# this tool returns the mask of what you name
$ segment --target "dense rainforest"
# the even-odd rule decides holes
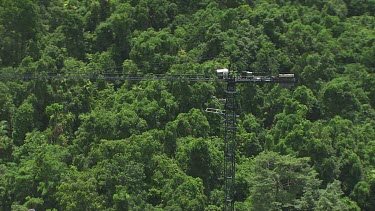
[[[105,73],[128,74],[205,74],[214,77],[216,68],[227,68],[235,72],[249,71],[262,75],[276,75],[280,73],[294,73],[297,81],[293,88],[287,89],[277,84],[239,84],[237,97],[239,113],[236,144],[235,210],[375,210],[375,0],[0,0],[0,74],[27,75],[47,73],[62,74],[98,74]],[[219,98],[224,98],[225,83],[216,82],[160,81],[109,81],[99,77],[95,79],[0,79],[0,210],[180,210],[222,210],[224,201],[223,180],[224,151],[223,128],[220,116],[204,112],[205,108],[222,108]]]

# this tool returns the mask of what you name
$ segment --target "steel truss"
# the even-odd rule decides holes
[[[225,143],[224,158],[224,185],[225,199],[224,210],[234,210],[234,204],[235,182],[235,154],[236,142],[237,116],[236,112],[237,108],[236,95],[236,82],[234,78],[227,80],[226,96],[225,111],[225,135],[224,139]]]

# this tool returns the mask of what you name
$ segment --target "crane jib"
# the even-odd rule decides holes
[[[90,74],[82,73],[56,73],[47,72],[43,73],[31,74],[27,73],[23,74],[9,73],[0,73],[0,80],[65,80],[80,80],[85,79],[96,80],[121,81],[140,81],[144,80],[165,81],[181,81],[204,82],[211,82],[215,81],[222,82],[226,82],[233,79],[237,83],[270,83],[268,82],[286,84],[291,83],[295,83],[294,74],[280,74],[277,76],[250,76],[236,75],[230,78],[226,77],[213,77],[209,75],[201,74],[145,74],[147,75],[139,74],[130,74],[108,73],[94,73]]]

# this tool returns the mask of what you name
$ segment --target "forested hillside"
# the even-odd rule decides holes
[[[224,201],[223,183],[224,147],[222,122],[220,116],[204,112],[205,108],[221,108],[216,99],[224,97],[225,84],[218,82],[158,81],[109,81],[99,77],[101,73],[138,74],[204,74],[214,77],[216,68],[228,68],[234,72],[250,71],[262,75],[276,75],[280,73],[295,73],[297,82],[291,90],[276,84],[238,84],[237,100],[240,106],[237,135],[235,209],[240,210],[375,210],[375,0],[0,0],[0,74],[26,75],[41,74],[97,74],[97,79],[0,79],[0,210],[123,210],[222,210]]]

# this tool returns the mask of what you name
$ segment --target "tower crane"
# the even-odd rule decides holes
[[[224,126],[225,130],[224,137],[225,146],[224,153],[224,191],[225,195],[224,202],[224,211],[234,211],[235,177],[235,158],[236,140],[237,118],[239,117],[238,113],[238,105],[236,99],[236,83],[279,83],[282,87],[290,88],[294,84],[295,80],[294,74],[280,74],[277,76],[256,76],[253,72],[243,71],[240,75],[232,73],[227,69],[218,69],[216,72],[219,79],[226,83],[226,94],[224,110],[208,108],[207,107],[206,112],[215,113],[224,116]]]
[[[60,74],[48,72],[33,74],[0,73],[0,80],[22,80],[45,79],[91,79],[95,80],[98,79],[128,81],[157,80],[155,81],[180,81],[203,82],[210,82],[217,81],[226,83],[226,94],[224,110],[209,108],[206,109],[207,112],[215,113],[224,116],[224,126],[225,130],[224,137],[225,146],[224,153],[224,191],[225,195],[224,202],[224,211],[234,211],[235,175],[235,160],[236,134],[238,113],[238,107],[236,99],[236,83],[278,83],[287,88],[291,87],[295,81],[294,74],[280,74],[277,76],[257,76],[252,72],[244,71],[239,74],[235,74],[227,69],[216,69],[217,78],[202,74],[148,74],[150,75],[134,74],[108,73],[95,74],[75,73],[62,73]]]

